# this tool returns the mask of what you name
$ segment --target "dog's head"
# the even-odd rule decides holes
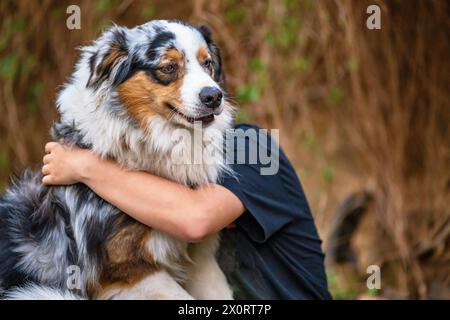
[[[106,31],[88,50],[89,58],[90,74],[86,87],[95,91],[112,88],[116,102],[141,126],[146,128],[153,116],[158,115],[173,123],[191,128],[196,120],[206,126],[216,121],[226,108],[232,108],[225,102],[224,81],[220,54],[218,48],[211,38],[211,33],[207,27],[203,26],[198,27],[178,21],[170,21],[156,20],[131,29],[119,27],[113,27]]]

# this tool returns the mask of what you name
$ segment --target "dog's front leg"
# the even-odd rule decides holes
[[[158,271],[148,275],[133,285],[129,286],[121,284],[113,284],[104,289],[95,299],[134,300],[191,300],[194,298],[174,280],[165,270],[162,271]]]
[[[233,300],[232,292],[225,277],[216,260],[215,255],[218,245],[218,236],[214,236],[200,243],[192,244],[189,250],[190,257],[194,262],[187,268],[187,280],[184,286],[189,293],[196,299],[213,300]]]

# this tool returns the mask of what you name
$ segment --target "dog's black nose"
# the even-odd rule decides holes
[[[220,106],[222,99],[223,95],[221,90],[215,87],[203,87],[199,94],[200,101],[204,104],[203,105],[209,108],[216,108]]]

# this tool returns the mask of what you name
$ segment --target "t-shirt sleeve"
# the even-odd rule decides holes
[[[272,235],[295,219],[301,217],[302,213],[298,211],[302,204],[307,206],[297,175],[286,157],[273,139],[264,130],[251,126],[246,125],[237,128],[239,132],[235,134],[234,144],[229,145],[231,139],[227,138],[227,145],[226,149],[227,157],[232,173],[225,174],[220,181],[221,185],[233,192],[242,202],[247,211],[235,222],[237,226],[243,228],[250,237],[256,242],[262,243],[268,240]],[[231,149],[233,154],[231,158],[229,157]]]

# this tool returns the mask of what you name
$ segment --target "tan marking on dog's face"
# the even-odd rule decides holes
[[[214,72],[212,64],[211,56],[207,48],[203,47],[200,47],[197,52],[197,59],[201,66],[202,65],[204,67],[211,76],[212,77],[214,77]],[[207,60],[210,60],[210,66],[207,67],[205,66],[204,65]]]
[[[144,71],[140,71],[120,85],[117,90],[119,95],[119,99],[126,109],[130,116],[136,120],[143,129],[148,128],[148,120],[157,113],[169,119],[173,111],[167,108],[166,104],[169,104],[183,112],[183,106],[180,91],[183,82],[184,68],[184,59],[181,53],[174,49],[171,49],[166,52],[155,72],[156,77],[161,81],[168,82],[167,86],[159,83]],[[175,68],[173,72],[169,73],[165,72],[166,68]]]
[[[180,96],[180,88],[183,81],[175,81],[166,86],[160,84],[154,81],[145,72],[140,71],[118,87],[119,98],[121,103],[123,104],[130,116],[136,120],[144,130],[148,127],[148,120],[156,114],[162,115],[167,118],[169,118],[172,112],[164,105],[168,103],[182,110],[182,102]]]
[[[163,54],[163,58],[161,59],[160,66],[163,65],[168,62],[173,62],[177,63],[179,67],[179,71],[183,71],[184,63],[184,58],[183,56],[178,50],[174,49],[169,49]]]
[[[142,70],[119,86],[117,90],[119,96],[119,100],[126,109],[129,115],[138,122],[141,127],[145,128],[149,118],[153,116],[157,113],[156,109],[158,105],[157,97],[153,94],[157,87]]]
[[[174,49],[170,49],[164,53],[156,70],[156,76],[159,80],[172,83],[175,82],[182,81],[184,73],[184,58],[182,54],[178,50]],[[168,67],[173,67],[174,71],[170,73],[163,72],[164,68]]]
[[[200,47],[197,52],[197,58],[200,63],[201,63],[210,58],[210,56],[208,50],[204,47]]]

